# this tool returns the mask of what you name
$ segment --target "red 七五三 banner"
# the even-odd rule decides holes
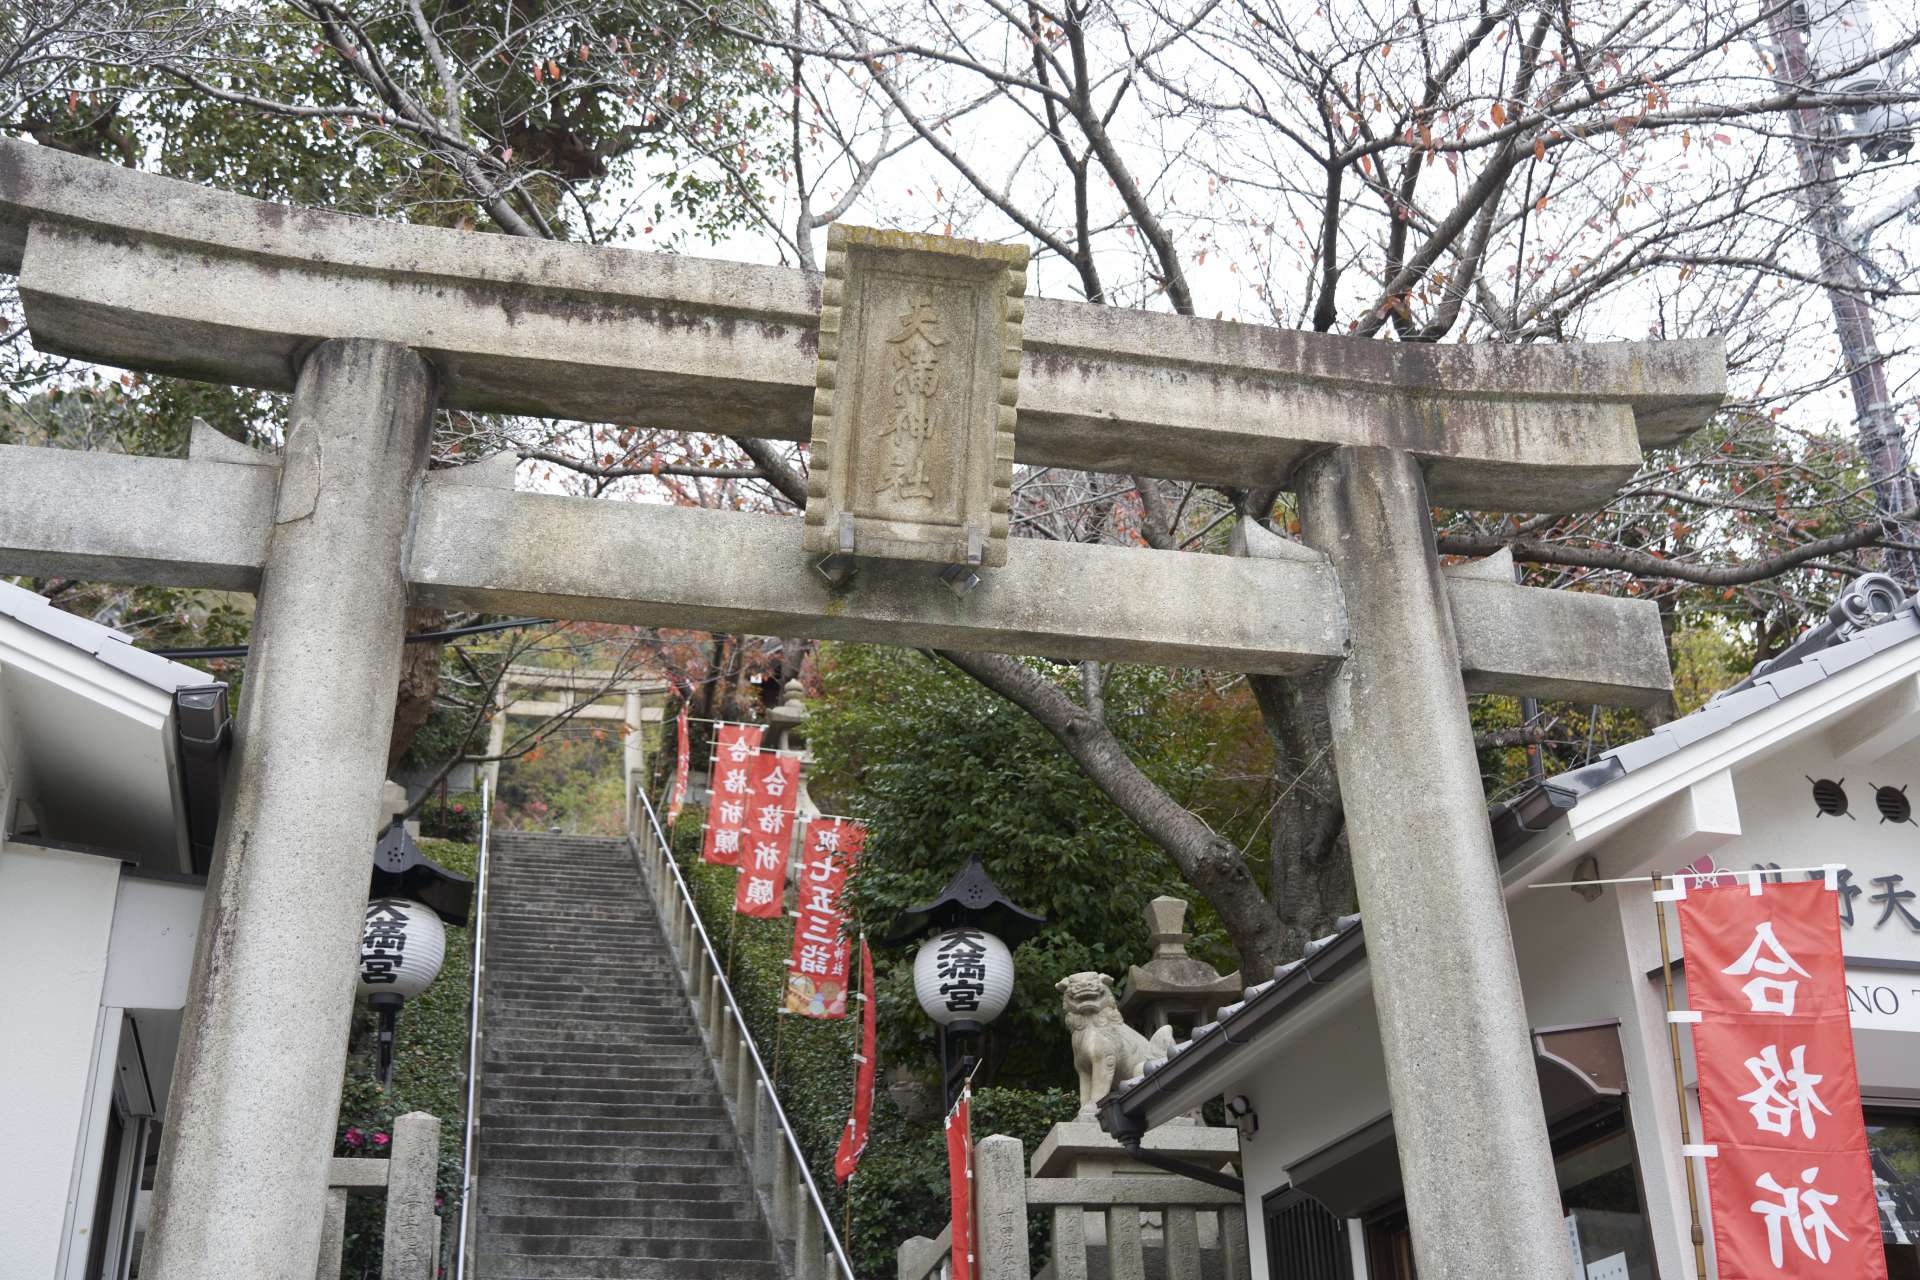
[[[1757,895],[1744,880],[1730,885],[1695,889],[1678,901],[1689,1007],[1700,1015],[1692,1027],[1704,1144],[1715,1151],[1705,1160],[1718,1280],[1773,1280],[1819,1277],[1886,1280],[1887,1273],[1848,1013],[1837,896],[1819,882],[1763,884]]]
[[[859,823],[837,818],[814,818],[807,826],[796,890],[798,912],[789,962],[784,1007],[791,1013],[823,1019],[841,1018],[846,1014],[849,947],[842,931],[841,893],[864,841],[866,831]]]

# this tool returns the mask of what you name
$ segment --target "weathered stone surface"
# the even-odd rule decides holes
[[[1090,1122],[1095,1116],[1098,1102],[1120,1081],[1139,1075],[1146,1060],[1166,1054],[1173,1041],[1171,1029],[1163,1027],[1150,1039],[1126,1024],[1117,1008],[1111,976],[1095,972],[1079,972],[1060,979],[1055,986],[1062,996],[1062,1015],[1070,1034],[1073,1062],[1078,1078],[1080,1107],[1078,1119]]]
[[[6,500],[0,504],[0,562],[8,573],[134,584],[175,584],[250,591],[257,587],[276,498],[278,468],[18,446],[0,445],[0,475],[5,477]]]
[[[438,1117],[419,1111],[403,1114],[394,1120],[388,1195],[384,1221],[382,1275],[402,1280],[436,1280],[436,1260],[433,1253],[437,1235],[435,1200],[441,1126]]]
[[[1422,1276],[1483,1280],[1535,1280],[1564,1271],[1567,1254],[1558,1189],[1538,1092],[1529,1031],[1465,703],[1447,579],[1439,572],[1420,470],[1406,454],[1371,449],[1334,451],[1314,462],[1300,491],[1305,540],[1327,553],[1341,578],[1351,617],[1350,655],[1329,680],[1327,703],[1360,910],[1365,921],[1371,976],[1417,1265]],[[1496,588],[1500,585],[1470,578],[1451,585]]]
[[[161,1280],[230,1276],[309,1280],[316,1266],[356,975],[354,960],[366,901],[373,812],[384,774],[400,661],[406,592],[402,555],[412,492],[425,465],[433,404],[433,371],[404,347],[346,340],[318,347],[305,362],[294,398],[289,437],[314,439],[324,463],[307,514],[275,526],[260,589],[230,777],[189,988],[142,1274]],[[271,484],[279,472],[257,467],[129,459],[170,474],[220,472]],[[72,455],[90,464],[117,460]]]
[[[809,552],[996,566],[1006,563],[1027,248],[836,225],[829,229],[819,328],[805,540]]]
[[[954,596],[925,564],[867,563],[843,590],[830,589],[801,545],[801,521],[788,518],[443,487],[435,477],[427,485],[411,566],[419,603],[463,609],[484,598],[489,609],[765,635],[796,635],[920,646],[954,647],[1192,665],[1300,671],[1338,658],[1342,635],[1326,566],[1014,540],[1007,563],[964,600]]]
[[[18,268],[29,321],[43,349],[111,363],[266,388],[289,388],[298,355],[317,339],[359,335],[414,345],[435,360],[448,406],[591,420],[630,419],[639,405],[665,424],[792,440],[808,439],[816,360],[817,283],[799,271],[390,224],[257,202],[10,140],[0,140],[0,271]],[[1719,341],[1521,346],[1386,343],[1114,308],[1034,300],[1026,309],[1017,456],[1021,462],[1235,484],[1288,483],[1301,459],[1332,444],[1400,447],[1427,461],[1429,498],[1443,506],[1566,511],[1600,504],[1636,469],[1641,447],[1668,444],[1703,423],[1724,394],[1724,351]]]
[[[1121,1145],[1096,1122],[1067,1121],[1055,1124],[1035,1150],[1030,1162],[1031,1176],[1036,1179],[1093,1178],[1119,1175],[1165,1177],[1163,1172],[1129,1158]],[[1148,1130],[1141,1142],[1144,1149],[1216,1168],[1225,1168],[1239,1159],[1239,1133],[1233,1128],[1171,1123]]]
[[[1663,632],[1644,611],[1620,608],[1635,602],[1584,592],[1524,587],[1508,581],[1446,575],[1445,586],[1467,690],[1474,693],[1514,693],[1550,687],[1556,692],[1538,695],[1578,702],[1648,706],[1672,686]],[[1625,689],[1620,678],[1629,671],[1640,692]]]
[[[1219,557],[1014,540],[1008,563],[963,602],[922,567],[872,564],[836,593],[814,574],[795,519],[523,494],[471,481],[465,468],[430,474],[408,571],[420,604],[743,632],[1036,653],[1287,674],[1334,662],[1345,651],[1345,612],[1323,558]],[[275,504],[276,469],[0,445],[11,500],[0,507],[0,570],[116,582],[251,590],[257,587]],[[1469,689],[1613,704],[1643,702],[1671,687],[1657,611],[1650,603],[1447,575],[1447,586]],[[73,492],[100,493],[98,502],[71,503]]]
[[[1188,954],[1185,945],[1192,936],[1183,928],[1188,901],[1163,895],[1149,901],[1145,913],[1154,952],[1146,966],[1130,966],[1125,993],[1119,1003],[1120,1014],[1139,1031],[1148,1035],[1179,1020],[1187,1030],[1211,1020],[1214,1009],[1239,1000],[1243,986],[1239,970],[1223,976],[1211,965]]]
[[[983,1280],[1029,1280],[1027,1195],[1022,1143],[1016,1138],[997,1134],[976,1142],[974,1153],[979,1274]]]

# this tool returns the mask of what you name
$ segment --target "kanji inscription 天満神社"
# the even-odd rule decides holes
[[[822,297],[806,523],[806,548],[823,555],[930,561],[942,565],[1005,565],[1024,310],[1026,248],[835,225],[830,229]]]

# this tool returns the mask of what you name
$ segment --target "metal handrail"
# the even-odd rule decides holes
[[[772,1113],[816,1211],[824,1235],[847,1280],[856,1280],[855,1274],[810,1171],[809,1165],[777,1096],[777,1092],[733,994],[725,969],[701,920],[695,901],[674,857],[672,846],[643,787],[635,784],[631,791],[639,797],[667,866],[678,889],[692,925],[712,969],[713,980],[722,993],[772,1109]]]
[[[470,1240],[468,1232],[474,1167],[474,1144],[481,1049],[480,1023],[483,999],[482,978],[485,958],[487,907],[490,864],[490,820],[491,798],[487,778],[480,778],[481,812],[481,829],[475,877],[477,885],[473,938],[466,1110],[463,1125],[461,1201],[455,1272],[455,1280],[464,1280]]]

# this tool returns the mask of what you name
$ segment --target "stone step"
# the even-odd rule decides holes
[[[481,1062],[486,1069],[559,1070],[572,1073],[640,1069],[666,1069],[696,1060],[697,1045],[659,1044],[643,1041],[631,1045],[581,1046],[557,1048],[550,1041],[512,1042],[488,1040]]]
[[[625,840],[498,832],[490,861],[483,1060],[477,1157],[480,1180],[478,1274],[490,1280],[633,1277],[637,1280],[782,1280],[777,1251],[767,1231],[674,956]]]
[[[751,1189],[745,1178],[711,1166],[699,1166],[699,1178],[691,1177],[692,1166],[685,1167],[690,1179],[686,1188],[675,1190],[672,1178],[679,1170],[668,1168],[666,1177],[640,1177],[608,1178],[603,1169],[594,1176],[584,1176],[578,1169],[564,1174],[530,1165],[520,1173],[510,1175],[502,1170],[494,1170],[481,1180],[483,1203],[491,1203],[491,1197],[540,1197],[570,1200],[582,1199],[616,1201],[622,1207],[602,1212],[642,1212],[629,1202],[685,1199],[690,1196],[745,1206],[751,1204]]]
[[[659,1104],[584,1102],[573,1100],[506,1101],[494,1099],[488,1102],[480,1114],[484,1125],[534,1124],[561,1117],[599,1120],[611,1126],[630,1121],[644,1123],[661,1121]],[[697,1104],[712,1108],[717,1114],[710,1116],[690,1116],[685,1119],[671,1118],[666,1122],[673,1124],[719,1119],[726,1114],[716,1099]]]
[[[569,1249],[564,1242],[590,1236],[610,1236],[624,1240],[652,1240],[685,1257],[688,1245],[699,1240],[766,1240],[766,1230],[752,1219],[638,1219],[625,1214],[606,1217],[581,1212],[554,1218],[548,1215],[501,1213],[488,1221],[488,1235],[497,1240],[533,1240],[542,1236],[559,1244],[554,1253],[586,1253],[587,1249]],[[539,1249],[526,1249],[530,1254]]]
[[[694,1198],[650,1197],[494,1195],[483,1185],[479,1199],[488,1218],[541,1217],[559,1221],[580,1217],[598,1217],[616,1213],[630,1221],[668,1220],[678,1222],[713,1221],[734,1221],[748,1218],[752,1211],[744,1196],[735,1199],[713,1196]]]
[[[706,1138],[721,1134],[733,1141],[731,1123],[722,1107],[705,1108],[683,1108],[684,1112],[702,1111],[706,1114],[659,1115],[657,1108],[647,1107],[638,1114],[612,1115],[599,1112],[543,1111],[512,1112],[482,1111],[481,1124],[490,1141],[509,1143],[558,1139],[563,1134],[597,1144],[609,1144],[629,1139],[651,1142],[663,1135],[669,1139],[681,1136]]]
[[[631,1187],[654,1186],[671,1188],[683,1186],[746,1186],[746,1179],[736,1162],[687,1160],[634,1162],[618,1165],[583,1161],[552,1151],[549,1158],[500,1157],[482,1165],[482,1177],[500,1184],[509,1194],[553,1194],[584,1194],[567,1188],[567,1183],[581,1187],[621,1183]]]
[[[640,1066],[673,1062],[689,1058],[700,1048],[692,1036],[686,1043],[642,1039],[603,1044],[557,1044],[548,1038],[488,1036],[485,1042],[482,1062],[488,1065],[509,1060],[531,1064],[574,1065],[591,1068],[630,1065]]]
[[[488,1017],[488,1044],[494,1047],[529,1048],[552,1051],[570,1051],[574,1049],[655,1047],[688,1051],[700,1051],[703,1041],[694,1033],[672,1037],[637,1037],[625,1029],[579,1029],[564,1031],[551,1028],[535,1028],[518,1032],[495,1027]]]
[[[513,1000],[544,1009],[561,1009],[604,1006],[611,1002],[617,1002],[623,1007],[639,1009],[669,1008],[684,1010],[685,998],[682,993],[669,989],[665,985],[639,990],[626,990],[611,988],[604,990],[535,990],[517,989],[490,980],[487,985],[488,993],[501,1000]]]
[[[731,1260],[767,1258],[771,1247],[761,1233],[743,1235],[709,1234],[670,1236],[599,1234],[518,1234],[503,1232],[484,1232],[481,1237],[483,1252],[489,1243],[520,1255],[577,1258],[638,1258],[683,1260],[718,1259]]]
[[[724,1142],[718,1128],[708,1128],[707,1132],[691,1132],[691,1126],[682,1126],[681,1132],[654,1132],[650,1134],[610,1134],[605,1130],[542,1130],[529,1135],[523,1130],[487,1130],[483,1124],[480,1133],[480,1153],[489,1160],[504,1166],[523,1159],[544,1159],[558,1155],[580,1167],[615,1167],[626,1170],[642,1159],[666,1159],[691,1165],[722,1159],[731,1163],[734,1155],[732,1137]]]
[[[644,1098],[645,1104],[653,1106],[673,1105],[664,1101],[657,1093],[652,1096],[644,1096],[640,1090],[620,1088],[593,1089],[588,1088],[537,1086],[485,1086],[486,1098],[491,1101],[526,1101],[637,1104],[636,1099]]]
[[[642,1068],[610,1069],[601,1073],[556,1073],[503,1070],[483,1078],[500,1090],[552,1090],[557,1089],[618,1090],[636,1101],[669,1102],[670,1095],[647,1086],[702,1079],[701,1075],[690,1068],[678,1069],[669,1067],[661,1069]]]
[[[772,1260],[733,1259],[713,1260],[533,1256],[490,1249],[477,1251],[477,1274],[489,1280],[780,1280],[782,1272]]]

